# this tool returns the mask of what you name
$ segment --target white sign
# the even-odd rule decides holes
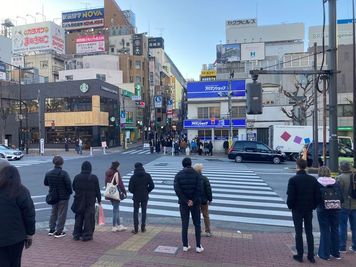
[[[101,52],[105,51],[105,40],[104,35],[99,35],[97,36],[88,36],[80,37],[76,39],[76,51],[78,54],[85,53]]]
[[[162,96],[155,96],[154,99],[154,107],[157,108],[162,108]]]
[[[249,26],[253,25],[257,25],[257,20],[256,18],[252,18],[250,19],[246,19],[234,20],[230,20],[226,21],[226,26],[238,25],[239,26],[247,25]]]
[[[140,96],[135,95],[131,96],[131,99],[134,101],[141,101],[141,96]]]
[[[42,137],[40,140],[40,154],[43,155],[44,155],[44,150],[45,152],[44,147],[44,140]]]
[[[264,43],[242,43],[241,46],[241,59],[242,61],[259,60],[264,60],[265,58],[265,47]]]
[[[22,56],[13,56],[11,59],[11,64],[18,67],[18,66],[22,68],[24,68],[24,57]]]
[[[17,26],[12,29],[12,48],[14,54],[20,54],[32,52],[44,51],[51,50],[61,54],[65,54],[65,38],[64,29],[56,24],[52,22],[48,21],[49,22],[43,22],[18,26]]]

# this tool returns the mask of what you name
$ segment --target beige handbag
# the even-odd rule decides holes
[[[120,200],[120,193],[117,187],[117,185],[114,185],[114,181],[116,176],[117,176],[117,174],[116,172],[111,182],[106,184],[106,189],[104,195],[107,199],[108,198],[116,200]]]

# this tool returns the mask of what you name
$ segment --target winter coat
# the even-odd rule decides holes
[[[55,188],[58,195],[58,199],[61,200],[67,200],[69,199],[71,194],[72,194],[72,189],[70,177],[66,171],[62,170],[62,168],[56,166],[56,167],[48,172],[47,172],[45,176],[44,183],[45,186],[49,186],[49,191],[52,191],[54,187]]]
[[[174,189],[178,198],[178,203],[181,204],[186,203],[190,200],[192,200],[194,205],[195,204],[200,204],[201,202],[200,198],[201,198],[202,185],[201,184],[201,177],[194,169],[190,167],[187,167],[177,173],[174,180]]]
[[[287,204],[288,208],[293,210],[302,212],[307,211],[311,211],[316,208],[319,203],[320,199],[320,191],[319,186],[317,180],[314,176],[309,175],[303,170],[299,170],[301,171],[297,171],[297,174],[289,179],[287,193],[288,197],[287,198]]]
[[[10,197],[9,191],[5,189],[0,189],[0,212],[1,216],[0,225],[0,247],[10,246],[25,240],[27,235],[33,236],[35,232],[35,210],[34,205],[29,192],[24,186],[21,186],[20,191],[17,197]]]
[[[110,168],[106,171],[105,176],[105,187],[107,183],[111,183],[111,182],[113,178],[115,173],[117,172],[118,174],[119,182],[118,187],[120,191],[127,195],[125,187],[120,174],[121,173],[116,170],[112,170],[114,169]],[[116,185],[116,181],[114,179],[114,185]],[[112,200],[109,198],[104,198],[107,200]]]
[[[318,204],[317,211],[320,212],[326,210],[322,199],[322,195],[326,186],[331,186],[336,187],[336,189],[340,191],[340,192],[342,197],[342,192],[341,189],[340,185],[336,180],[331,177],[319,177],[317,180],[319,185],[320,195],[319,203]],[[336,210],[327,210],[328,212],[332,212]],[[342,198],[341,201],[342,204],[344,201],[343,196]]]
[[[201,176],[202,189],[201,200],[201,204],[206,205],[208,201],[211,202],[212,200],[212,193],[211,186],[209,180],[206,176],[202,175]]]
[[[75,213],[83,213],[89,207],[94,208],[96,200],[96,198],[99,204],[101,201],[101,195],[100,188],[97,175],[91,174],[91,164],[85,164],[89,162],[83,162],[82,169],[80,174],[76,175],[73,181],[73,189],[75,193],[74,200],[72,207],[72,211]]]
[[[342,208],[346,209],[350,209],[355,210],[356,208],[356,199],[351,199],[353,198],[349,197],[350,179],[351,172],[344,172],[342,173],[336,177],[336,181],[338,181],[340,185],[343,195],[344,199],[344,203],[342,204]]]
[[[145,172],[145,170],[142,166],[141,168],[137,168],[134,170],[134,174],[131,176],[128,189],[133,195],[132,199],[135,201],[143,202],[148,200],[149,198],[149,194],[154,188],[154,184],[151,175]]]

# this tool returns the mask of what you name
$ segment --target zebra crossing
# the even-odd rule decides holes
[[[211,206],[209,206],[209,211],[211,220],[230,222],[237,222],[241,223],[292,227],[293,225],[291,214],[282,198],[275,193],[268,184],[251,170],[240,170],[236,169],[232,170],[225,168],[224,165],[214,164],[204,168],[203,173],[209,178],[213,193],[213,201]],[[180,217],[179,208],[173,186],[174,178],[175,174],[181,170],[177,160],[174,166],[152,163],[145,165],[146,172],[150,173],[155,184],[155,188],[150,194],[150,198],[148,205],[147,213],[153,215],[175,217]],[[132,212],[132,207],[131,194],[128,194],[128,199],[123,201],[120,205],[120,211]],[[122,176],[126,189],[128,186],[129,180],[134,171]],[[103,200],[103,207],[108,210],[112,209],[111,204]]]
[[[150,150],[146,149],[133,149],[126,151],[121,153],[121,154],[130,155],[135,155],[133,154],[140,155],[144,154],[146,155],[151,154]]]
[[[24,167],[26,166],[30,166],[39,164],[52,162],[52,158],[47,158],[45,159],[35,159],[23,160],[13,161],[9,161],[10,164],[18,168]]]

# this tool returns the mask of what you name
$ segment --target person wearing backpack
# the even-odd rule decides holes
[[[320,233],[320,241],[318,253],[318,258],[325,260],[330,260],[330,256],[335,258],[339,260],[341,259],[339,249],[339,215],[343,201],[343,198],[341,190],[340,185],[336,180],[331,177],[330,169],[326,166],[319,167],[318,177],[319,175],[318,182],[320,185],[320,190],[321,196],[317,210],[317,215],[319,223]]]
[[[303,222],[304,224],[305,232],[307,240],[308,250],[307,258],[311,263],[315,263],[314,252],[314,239],[312,231],[313,227],[312,225],[313,211],[317,206],[320,196],[318,183],[315,177],[306,173],[307,161],[299,158],[296,162],[296,168],[297,170],[296,175],[289,179],[287,193],[287,207],[292,210],[292,214],[295,230],[295,238],[297,254],[293,255],[293,259],[299,262],[303,262],[303,255],[304,251],[303,240]]]
[[[349,251],[356,252],[356,175],[352,174],[351,166],[350,162],[346,161],[342,161],[339,167],[341,174],[335,178],[340,184],[340,185],[344,199],[345,200],[342,206],[339,217],[340,222],[339,229],[339,238],[340,242],[339,247],[340,252],[344,253],[346,252],[347,236],[347,225],[349,220],[352,236],[352,246],[349,247]]]

